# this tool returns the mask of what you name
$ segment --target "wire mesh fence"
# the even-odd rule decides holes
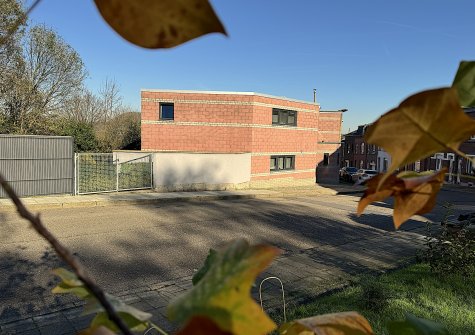
[[[121,162],[111,153],[81,153],[76,155],[76,193],[79,194],[109,192],[116,191],[152,188],[152,163],[150,155],[145,156]]]

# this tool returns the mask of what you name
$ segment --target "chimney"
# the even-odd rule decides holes
[[[313,89],[313,102],[316,103],[316,89]]]

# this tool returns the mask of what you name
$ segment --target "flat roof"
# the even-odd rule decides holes
[[[204,94],[211,94],[234,95],[253,95],[265,97],[270,98],[281,99],[294,102],[309,104],[316,105],[320,106],[320,104],[309,101],[294,99],[286,97],[270,95],[256,92],[246,92],[224,91],[213,91],[191,90],[181,90],[159,89],[141,89],[141,92],[151,92],[174,93],[180,93],[191,94],[195,93]]]

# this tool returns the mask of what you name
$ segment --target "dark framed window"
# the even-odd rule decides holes
[[[270,171],[292,170],[295,168],[295,156],[285,156],[281,155],[283,156],[271,156],[270,161]]]
[[[174,120],[174,104],[172,103],[160,103],[159,112],[159,116],[160,120]]]
[[[328,153],[324,153],[323,161],[323,165],[325,166],[329,165],[330,154]]]
[[[272,113],[272,124],[275,125],[279,125],[296,126],[297,124],[297,112],[295,111],[273,108]]]

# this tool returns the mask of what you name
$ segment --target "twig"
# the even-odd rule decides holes
[[[114,322],[124,335],[132,335],[132,333],[125,324],[116,312],[111,304],[107,299],[104,292],[86,272],[85,268],[80,263],[78,259],[72,254],[70,250],[60,243],[49,230],[45,227],[40,218],[40,215],[35,215],[26,208],[15,192],[0,173],[0,184],[15,205],[19,215],[31,223],[32,227],[45,239],[46,239],[56,252],[73,270],[76,275],[96,298],[104,308],[110,320]]]

